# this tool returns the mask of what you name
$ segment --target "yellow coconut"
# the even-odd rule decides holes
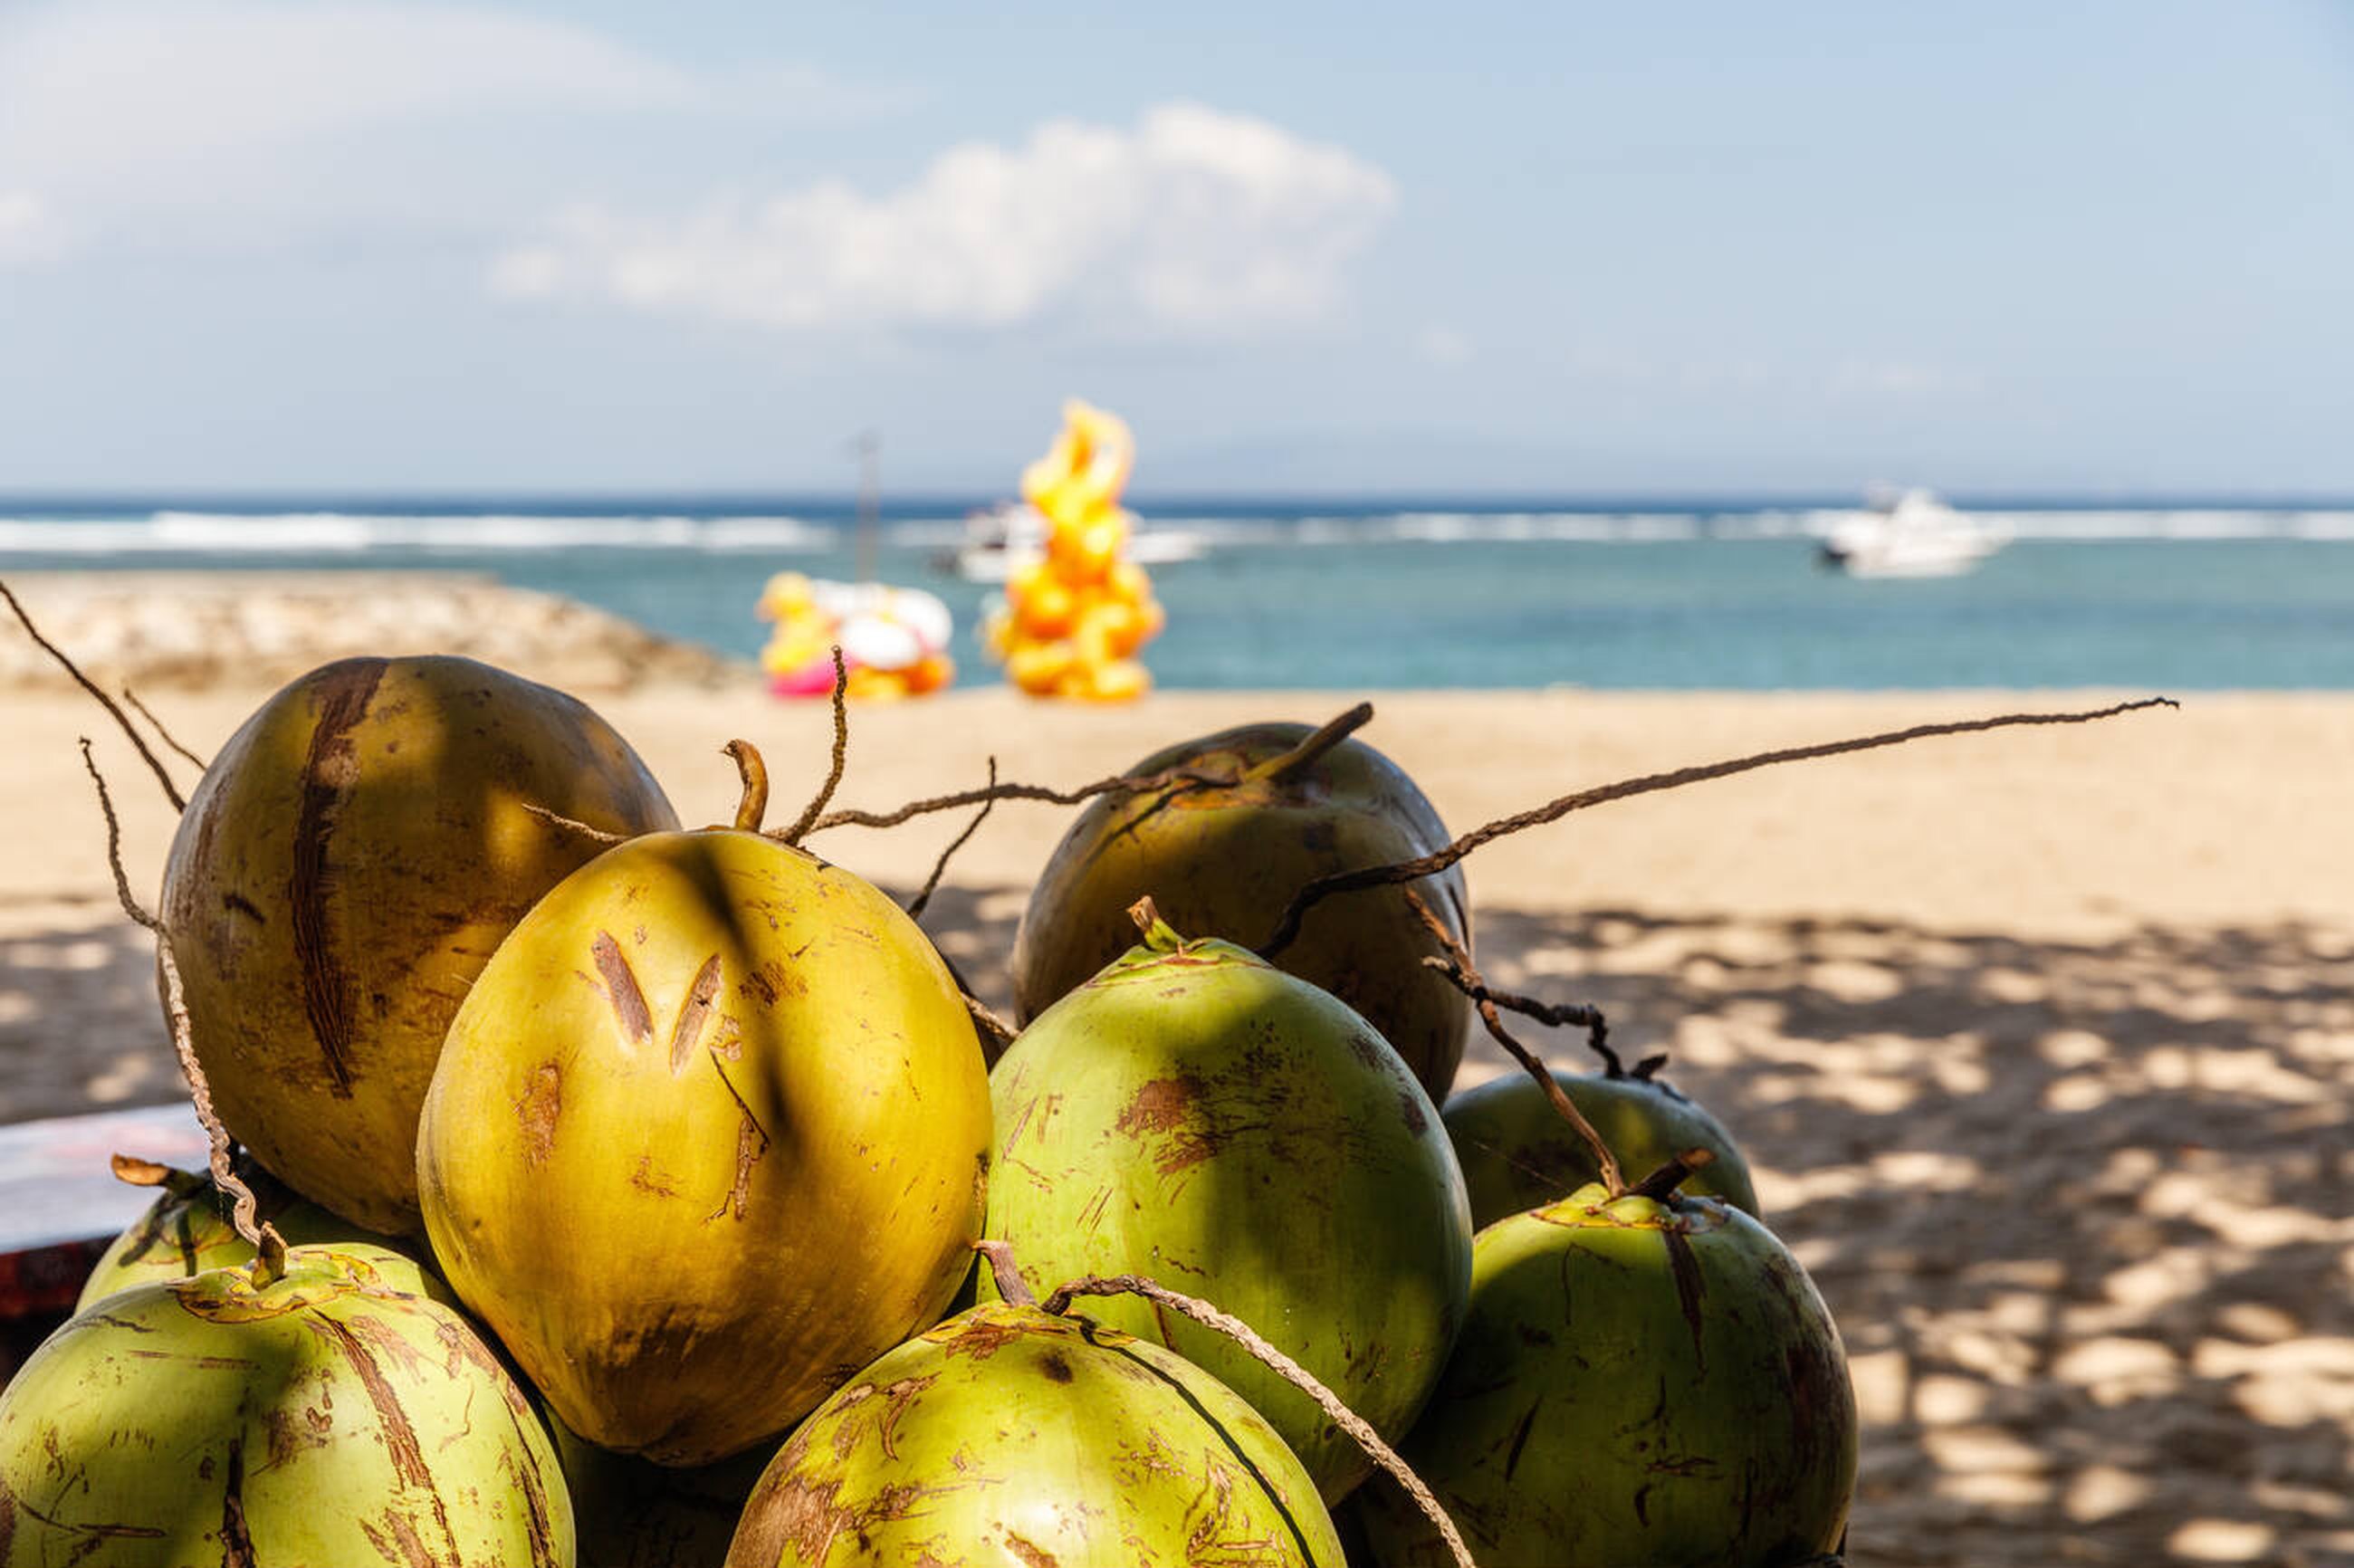
[[[180,823],[164,875],[161,912],[183,980],[195,1047],[227,1130],[295,1190],[358,1225],[396,1234],[418,1228],[413,1161],[418,1110],[451,1017],[497,942],[539,895],[604,847],[597,840],[535,815],[534,806],[610,833],[631,834],[676,826],[663,794],[631,748],[592,711],[568,695],[468,659],[416,657],[345,659],[302,676],[253,714],[211,762]]]
[[[969,1013],[949,972],[914,922],[862,879],[754,832],[719,829],[645,836],[612,850],[553,889],[502,944],[455,1020],[420,1122],[418,1163],[427,1230],[451,1287],[504,1340],[564,1425],[597,1446],[681,1467],[710,1463],[779,1433],[876,1355],[936,1321],[965,1273],[981,1214],[991,1130],[989,1086]]]

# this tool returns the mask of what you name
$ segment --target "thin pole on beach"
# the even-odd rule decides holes
[[[863,583],[877,580],[877,535],[879,532],[879,471],[880,433],[871,429],[861,432],[846,445],[860,461],[860,472],[854,535],[854,580]]]

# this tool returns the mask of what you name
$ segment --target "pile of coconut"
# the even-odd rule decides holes
[[[1497,992],[1479,974],[1461,861],[1480,844],[1585,806],[1734,770],[2023,716],[1809,747],[1587,790],[1455,839],[1405,773],[1353,734],[1372,711],[1199,737],[1077,789],[1002,783],[883,813],[826,812],[845,727],[824,787],[790,825],[769,827],[763,759],[734,742],[743,799],[733,822],[685,830],[628,742],[576,699],[470,660],[345,659],[294,681],[244,723],[188,797],[153,913],[163,1004],[216,1146],[208,1174],[117,1162],[158,1194],[0,1400],[0,1556],[8,1564],[1807,1564],[1840,1551],[1857,1465],[1857,1417],[1837,1330],[1805,1271],[1763,1224],[1734,1140],[1646,1063],[1622,1067],[1595,1010]],[[1080,807],[1035,888],[1012,955],[1019,1017],[1002,1021],[970,995],[908,909],[798,845],[820,823],[885,822],[1013,797]],[[1550,1073],[1511,1036],[1506,1012],[1585,1025],[1601,1069]],[[1531,1072],[1449,1098],[1471,1028],[1494,1033]]]

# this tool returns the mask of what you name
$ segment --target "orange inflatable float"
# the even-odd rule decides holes
[[[1065,426],[1047,455],[1026,469],[1023,481],[1023,498],[1046,522],[1045,553],[1010,572],[1002,599],[991,605],[982,626],[983,645],[1019,689],[1034,695],[1114,701],[1135,699],[1150,688],[1150,674],[1135,655],[1162,627],[1165,618],[1144,569],[1124,557],[1133,519],[1119,503],[1133,462],[1133,440],[1119,417],[1076,400],[1065,406]]]

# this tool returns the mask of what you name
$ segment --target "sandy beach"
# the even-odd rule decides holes
[[[1466,863],[1483,966],[1514,989],[1603,1005],[1624,1048],[1670,1053],[1670,1078],[1708,1105],[1747,1147],[1767,1218],[1811,1269],[1843,1328],[1866,1424],[1851,1560],[1882,1564],[2354,1563],[2354,845],[2341,801],[2354,762],[2354,695],[2208,694],[2086,726],[1994,732],[1768,770],[1582,813],[1490,846]],[[1002,777],[1066,786],[1118,772],[1164,743],[1256,718],[1324,719],[1363,694],[1377,709],[1363,736],[1408,768],[1457,832],[1585,786],[1764,749],[2000,712],[2084,709],[2138,694],[1178,693],[1114,710],[1038,705],[983,684],[922,704],[854,708],[849,765],[834,804],[879,809]],[[17,657],[30,646],[12,625],[0,695],[0,1121],[158,1101],[178,1093],[153,991],[150,940],[118,912],[76,737],[91,736],[122,808],[133,886],[154,889],[174,819],[145,769],[90,700]],[[768,755],[780,818],[797,810],[825,772],[829,721],[822,705],[786,705],[707,665],[647,657],[600,666],[591,701],[646,757],[689,822],[729,817],[736,787],[721,742],[749,737]],[[1006,1001],[1003,961],[1031,881],[1069,819],[1064,808],[1003,804],[952,863],[925,923],[987,998]],[[207,756],[274,685],[275,669],[217,659],[184,680],[134,668],[146,699],[190,751]],[[885,831],[837,829],[810,846],[905,896],[967,819],[958,812]],[[513,662],[564,684],[567,655],[523,649]],[[1506,1069],[1501,1053],[1480,1042],[1461,1084]],[[1578,1062],[1581,1043],[1565,1032],[1543,1040],[1554,1060]]]

